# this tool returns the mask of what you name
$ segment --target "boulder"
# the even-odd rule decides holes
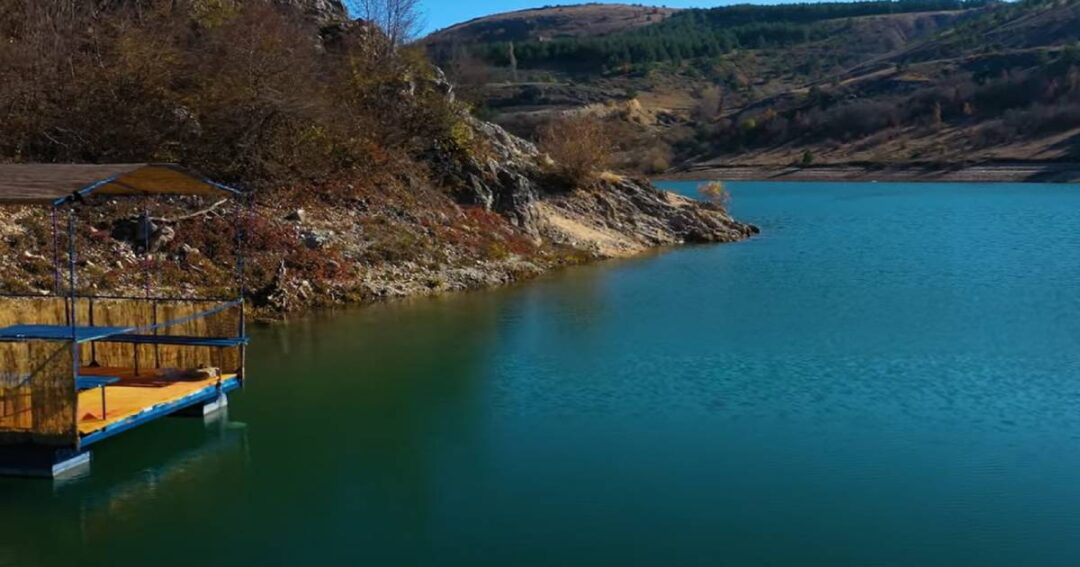
[[[301,240],[306,247],[313,250],[321,249],[327,245],[335,234],[331,231],[309,230],[301,233],[300,236]]]

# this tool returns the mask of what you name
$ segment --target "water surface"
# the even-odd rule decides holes
[[[566,271],[516,288],[363,309],[255,330],[247,390],[233,396],[228,423],[166,420],[97,447],[92,476],[64,484],[0,480],[0,565],[324,564],[333,563],[476,565],[658,564],[1079,564],[1080,554],[1080,187],[1044,185],[774,184],[731,184],[735,214],[763,227],[761,237],[735,245],[689,247],[643,258]]]

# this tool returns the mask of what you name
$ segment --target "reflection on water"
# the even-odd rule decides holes
[[[54,489],[60,494],[66,489],[80,492],[80,525],[84,541],[91,541],[104,530],[109,530],[113,519],[117,517],[131,517],[153,512],[157,495],[162,491],[174,490],[180,485],[211,481],[225,459],[238,459],[243,465],[249,461],[245,423],[228,421],[228,410],[224,409],[205,418],[207,434],[204,444],[182,451],[160,463],[150,465],[138,471],[126,480],[121,480],[110,486],[96,489],[92,492],[80,491],[78,486],[86,477],[55,482]]]
[[[0,490],[4,504],[0,512],[0,525],[5,526],[0,553],[0,565],[30,565],[72,560],[93,563],[95,557],[79,554],[80,546],[111,539],[118,530],[138,530],[142,518],[161,513],[160,503],[163,493],[183,493],[203,484],[218,482],[223,469],[244,470],[249,462],[246,424],[229,420],[226,409],[204,418],[172,419],[145,428],[126,442],[119,439],[95,449],[93,469],[74,477],[51,480],[1,479]],[[46,534],[53,545],[43,546],[37,537]]]

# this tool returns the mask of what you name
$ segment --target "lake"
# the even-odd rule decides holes
[[[508,289],[376,306],[254,330],[247,389],[233,395],[227,421],[164,420],[98,446],[91,476],[63,483],[0,479],[0,565],[437,564],[441,565],[1062,564],[1080,562],[1080,187],[1057,185],[827,184],[731,183],[735,216],[761,226],[762,236],[739,244],[687,247],[641,258],[572,269]],[[667,186],[693,195],[694,183]]]

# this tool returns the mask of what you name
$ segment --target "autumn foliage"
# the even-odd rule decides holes
[[[362,288],[358,276],[387,262],[427,262],[434,271],[444,263],[468,262],[531,250],[503,218],[474,213],[500,231],[473,229],[480,221],[460,213],[430,170],[437,160],[470,139],[465,113],[449,96],[423,52],[400,46],[378,28],[362,22],[317,22],[289,2],[267,0],[5,0],[0,1],[0,162],[175,162],[242,189],[254,189],[252,213],[240,218],[224,209],[175,225],[176,237],[149,258],[137,256],[109,235],[114,223],[138,214],[98,202],[87,208],[80,226],[80,284],[98,291],[141,288],[147,271],[158,284],[174,289],[230,284],[237,226],[245,227],[247,284],[257,302],[294,282],[314,287],[315,301],[331,301]],[[0,290],[37,292],[53,286],[47,216],[39,211],[8,213],[0,221],[24,231],[0,243],[5,271]],[[154,214],[169,217],[209,205],[181,201],[154,203]],[[287,220],[289,213],[307,207],[310,218],[304,222]]]
[[[259,186],[324,177],[344,171],[402,166],[448,134],[454,123],[448,100],[419,81],[433,71],[424,59],[397,52],[391,58],[378,48],[380,31],[358,23],[321,29],[293,7],[268,0],[134,0],[105,2],[76,0],[6,0],[0,8],[0,160],[48,162],[179,162],[221,179]]]
[[[712,181],[703,183],[698,186],[698,192],[704,199],[725,209],[727,209],[730,203],[730,194],[725,185],[719,181]]]

